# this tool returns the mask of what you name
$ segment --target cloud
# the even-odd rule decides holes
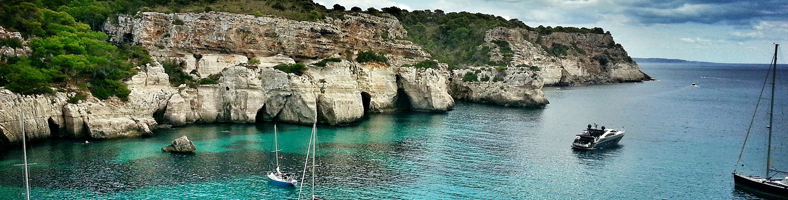
[[[706,1],[692,0],[667,0],[669,1],[654,2],[638,1],[625,6],[625,14],[634,18],[639,22],[645,24],[667,24],[690,23],[715,24],[724,24],[746,26],[751,24],[756,21],[784,19],[788,18],[788,4],[784,1],[771,0],[755,1],[741,1],[719,0]]]
[[[760,21],[751,26],[751,31],[745,32],[737,31],[730,34],[731,40],[741,41],[756,40],[766,40],[777,41],[784,40],[786,35],[788,35],[788,22],[784,21]]]
[[[680,38],[680,41],[687,43],[692,43],[703,44],[707,45],[712,43],[712,41],[708,39],[705,39],[697,37],[695,38]]]

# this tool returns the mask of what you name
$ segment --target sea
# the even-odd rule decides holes
[[[200,124],[155,131],[155,136],[107,140],[59,139],[33,143],[28,149],[29,177],[31,199],[303,199],[314,196],[324,199],[757,199],[761,197],[734,187],[732,172],[759,175],[765,174],[769,89],[763,91],[768,65],[744,64],[673,64],[641,63],[641,70],[656,80],[638,83],[544,88],[544,93],[551,103],[544,109],[527,109],[458,102],[452,111],[441,113],[404,112],[368,115],[358,123],[344,126],[317,125],[317,166],[313,169],[305,164],[312,126],[278,123],[279,164],[282,171],[296,174],[301,183],[294,187],[282,187],[271,184],[265,175],[276,168],[274,136],[274,123],[244,124]],[[778,78],[777,97],[774,107],[772,158],[777,169],[788,169],[788,101],[778,101],[788,99],[788,78]],[[24,199],[25,179],[22,147],[0,153],[0,199]],[[591,151],[575,151],[570,148],[572,141],[588,124],[623,130],[626,134],[618,146]],[[187,136],[198,147],[194,154],[175,154],[162,152],[161,148],[180,136]],[[781,65],[778,77],[788,77],[788,66]]]

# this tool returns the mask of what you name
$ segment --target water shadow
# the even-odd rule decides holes
[[[590,161],[588,160],[600,161],[615,157],[617,157],[620,153],[621,149],[623,149],[623,145],[617,144],[618,145],[608,147],[603,149],[587,150],[580,150],[572,149],[573,153],[582,161]]]

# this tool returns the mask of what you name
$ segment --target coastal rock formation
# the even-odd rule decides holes
[[[176,139],[172,141],[171,145],[163,147],[162,146],[162,150],[167,152],[182,153],[190,153],[196,151],[196,147],[193,142],[189,140],[186,136],[182,136],[182,137]]]
[[[263,121],[275,121],[303,124],[322,123],[334,125],[352,123],[362,119],[365,114],[396,111],[404,104],[412,110],[428,112],[445,112],[452,109],[455,99],[517,107],[544,107],[548,102],[541,90],[544,85],[594,84],[648,80],[620,46],[614,43],[610,34],[577,33],[556,33],[541,35],[523,29],[497,28],[488,31],[485,40],[493,61],[507,64],[500,67],[474,67],[450,70],[445,63],[436,68],[402,67],[431,59],[419,46],[402,39],[408,35],[397,19],[387,14],[376,16],[358,13],[311,22],[216,12],[167,14],[150,12],[142,12],[135,15],[120,15],[117,20],[108,20],[104,27],[111,41],[120,44],[140,45],[146,48],[157,63],[139,67],[138,74],[125,81],[131,91],[126,102],[116,98],[100,100],[93,97],[69,103],[77,95],[73,91],[42,95],[22,95],[0,88],[0,148],[21,142],[21,120],[31,141],[53,137],[94,138],[100,139],[138,136],[152,133],[157,128],[164,125],[180,126],[195,123],[255,123]],[[213,79],[203,84],[193,83],[172,86],[163,66],[159,63],[176,63],[184,73],[196,80]],[[353,61],[363,51],[382,52],[389,63],[369,62],[361,63]],[[29,47],[0,46],[0,55],[19,56],[30,52]],[[299,75],[278,70],[274,66],[304,63],[308,70]],[[6,31],[0,27],[0,38],[21,38],[20,34]],[[340,58],[340,62],[327,62],[325,66],[314,65],[324,58]],[[564,54],[546,50],[553,47],[568,48]],[[501,40],[508,44],[512,53],[503,52]]]
[[[452,77],[453,80],[450,88],[450,92],[456,99],[514,107],[529,107],[540,108],[545,106],[549,103],[541,89],[543,85],[543,83],[536,71],[520,68],[503,69],[481,68],[469,68],[471,69],[454,70]],[[476,77],[472,80],[466,77]],[[473,74],[472,76],[466,74]]]
[[[122,101],[116,98],[112,98],[102,101],[92,97],[73,104],[67,101],[77,93],[58,92],[54,94],[34,95],[22,95],[0,88],[0,147],[21,142],[22,131],[20,124],[24,124],[27,137],[31,140],[39,140],[54,137],[70,137],[77,138],[88,137],[100,139],[107,138],[132,137],[152,133],[157,123],[153,117],[156,112],[164,109],[167,101],[177,90],[169,86],[168,76],[160,65],[140,66],[139,73],[126,82],[131,90],[128,101]],[[24,114],[24,119],[20,121],[20,117]]]
[[[447,70],[427,69],[421,69],[413,67],[403,67],[398,69],[397,78],[397,85],[403,90],[412,106],[411,109],[418,111],[429,111],[444,112],[453,108],[454,104],[453,98],[447,93],[448,89],[448,82],[446,78],[448,74]]]
[[[533,69],[542,79],[544,85],[602,84],[606,83],[637,82],[652,79],[640,71],[638,66],[628,55],[621,45],[616,43],[609,33],[600,34],[596,33],[577,33],[555,32],[545,35],[519,28],[510,28],[498,27],[488,31],[485,38],[489,46],[496,48],[497,55],[493,56],[496,61],[506,61],[505,57],[498,47],[494,45],[491,41],[505,41],[513,52],[508,65],[507,69],[516,68]]]
[[[171,99],[163,116],[165,122],[177,125],[198,122],[202,123],[221,122],[252,123],[258,120],[268,121],[272,120],[306,124],[314,123],[316,114],[320,123],[337,124],[351,123],[358,120],[367,112],[386,112],[396,110],[398,76],[397,67],[384,64],[360,63],[345,61],[330,64],[326,67],[310,66],[305,75],[299,76],[272,69],[276,64],[311,63],[323,58],[335,57],[353,59],[359,51],[385,52],[393,60],[401,60],[405,63],[414,63],[430,56],[409,41],[395,39],[404,37],[407,33],[395,17],[380,17],[359,13],[349,14],[340,19],[328,19],[318,22],[305,22],[276,18],[213,12],[205,13],[185,13],[169,14],[146,12],[133,16],[120,16],[117,24],[104,25],[112,41],[146,46],[157,61],[174,60],[186,66],[182,70],[197,79],[220,74],[217,85],[201,85],[195,88],[183,88]],[[416,98],[413,110],[428,111],[444,111],[453,107],[453,100],[447,91],[445,76],[432,73],[429,77],[410,72],[404,80],[407,98]],[[417,85],[429,81],[441,82],[435,85]],[[253,65],[246,64],[253,59],[260,62]]]

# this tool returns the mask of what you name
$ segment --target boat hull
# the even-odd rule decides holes
[[[271,173],[272,174],[268,174],[268,178],[269,178],[271,183],[275,185],[282,186],[293,186],[298,182],[292,181],[293,182],[285,180],[284,180],[276,176],[275,174]]]
[[[736,187],[746,187],[743,189],[746,189],[757,192],[763,195],[768,195],[771,197],[777,197],[781,198],[788,199],[788,186],[782,185],[768,181],[764,178],[747,176],[735,173],[733,173],[734,181]]]
[[[625,133],[622,133],[617,135],[605,138],[595,143],[593,143],[587,146],[577,145],[579,144],[574,144],[573,143],[572,148],[578,150],[590,150],[608,148],[617,145],[619,141],[623,138],[624,134]]]

